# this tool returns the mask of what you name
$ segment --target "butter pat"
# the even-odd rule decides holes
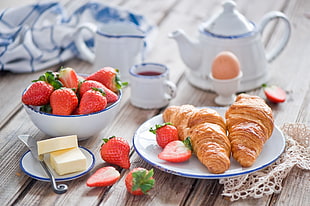
[[[59,175],[63,175],[75,172],[86,170],[87,165],[87,161],[85,156],[81,150],[77,147],[73,148],[67,149],[51,152],[50,155],[50,163],[52,167],[57,173]]]
[[[71,136],[67,136],[57,137],[39,141],[37,142],[38,154],[39,155],[52,152],[59,150],[71,148],[78,147],[77,135],[72,135]]]

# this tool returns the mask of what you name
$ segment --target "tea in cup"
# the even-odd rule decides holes
[[[156,63],[144,63],[133,66],[130,70],[130,80],[129,84],[131,89],[131,94],[130,98],[131,104],[137,107],[145,109],[156,109],[164,107],[168,105],[170,100],[176,96],[176,85],[169,80],[169,69],[164,65]]]

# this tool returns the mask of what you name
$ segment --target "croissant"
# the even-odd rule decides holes
[[[228,109],[225,114],[226,122],[227,127],[231,144],[232,156],[244,167],[248,167],[252,165],[260,154],[265,143],[269,139],[272,134],[274,127],[274,121],[272,112],[271,108],[267,105],[263,99],[259,97],[245,94],[241,94],[237,96],[236,100]]]
[[[198,109],[191,105],[183,105],[181,106],[171,106],[166,109],[163,113],[163,118],[165,122],[171,122],[178,129],[179,137],[182,141],[183,140],[188,137],[190,137],[194,153],[195,153],[199,161],[206,166],[211,173],[223,173],[230,168],[230,157],[231,149],[230,142],[226,134],[226,125],[223,118],[214,110],[209,108],[204,108]]]

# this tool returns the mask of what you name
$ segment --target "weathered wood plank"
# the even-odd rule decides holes
[[[19,168],[18,161],[27,148],[15,138],[19,134],[29,133],[41,137],[45,137],[29,120],[20,103],[20,94],[30,81],[38,76],[41,72],[29,74],[22,74],[0,73],[0,90],[11,91],[0,94],[0,169],[2,182],[0,186],[0,202],[6,205],[16,204],[21,205],[131,205],[249,205],[282,205],[288,202],[298,205],[310,201],[305,188],[310,188],[309,174],[294,168],[284,183],[283,191],[277,195],[257,199],[242,200],[232,203],[220,196],[222,186],[215,180],[199,180],[180,177],[155,169],[155,178],[158,186],[153,189],[148,196],[135,197],[128,194],[124,186],[124,178],[129,170],[121,170],[121,180],[112,187],[102,188],[89,188],[84,184],[91,173],[74,181],[68,181],[70,189],[65,195],[57,195],[53,193],[48,183],[33,180],[25,175]],[[306,14],[306,8],[310,8],[309,2],[305,0],[291,1],[274,1],[262,2],[257,0],[249,2],[242,0],[237,0],[238,8],[257,23],[266,12],[273,10],[283,10],[289,17],[293,23],[293,31],[291,40],[285,51],[270,65],[272,76],[270,82],[275,83],[285,88],[288,92],[288,102],[278,105],[271,105],[275,113],[276,124],[281,125],[287,121],[309,123],[309,106],[308,102],[310,98],[309,85],[309,61],[305,58],[297,58],[309,55],[310,45],[304,43],[308,41],[310,21]],[[146,61],[153,61],[166,64],[171,70],[171,79],[178,84],[178,96],[169,104],[192,104],[196,106],[215,106],[213,101],[215,94],[192,87],[184,76],[184,71],[187,69],[180,58],[176,43],[167,37],[168,33],[182,27],[192,38],[196,37],[199,23],[210,17],[215,9],[220,8],[220,1],[187,1],[165,0],[155,1],[120,1],[104,1],[112,5],[120,5],[125,8],[144,15],[158,26],[158,36],[154,41],[154,45]],[[95,169],[107,165],[102,161],[99,153],[102,138],[114,135],[125,137],[132,144],[132,136],[136,130],[142,123],[160,112],[162,110],[142,110],[134,107],[129,103],[130,87],[125,89],[120,113],[112,123],[92,139],[80,142],[81,146],[88,148],[96,155],[96,162]],[[75,68],[79,73],[88,73],[91,64],[78,60],[71,60],[61,64]],[[142,166],[149,169],[153,167],[144,161],[132,149],[131,156],[132,167]],[[281,35],[281,29],[271,29],[264,38],[269,46]],[[71,4],[69,0],[65,0],[65,5],[73,10],[78,4]],[[262,90],[258,89],[249,92],[263,97]],[[4,5],[15,5],[14,0],[4,4],[0,2],[0,8]],[[50,68],[57,71],[58,66]],[[298,198],[292,196],[298,194]],[[78,3],[87,2],[83,0]]]

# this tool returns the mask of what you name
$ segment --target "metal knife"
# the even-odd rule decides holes
[[[46,164],[43,159],[43,155],[38,156],[37,143],[35,139],[32,136],[28,135],[19,135],[18,138],[29,148],[34,159],[36,159],[40,163],[43,168],[45,172],[49,177],[51,181],[51,184],[55,193],[60,194],[64,193],[67,191],[68,187],[66,184],[61,184],[57,185],[55,178],[50,170]]]

